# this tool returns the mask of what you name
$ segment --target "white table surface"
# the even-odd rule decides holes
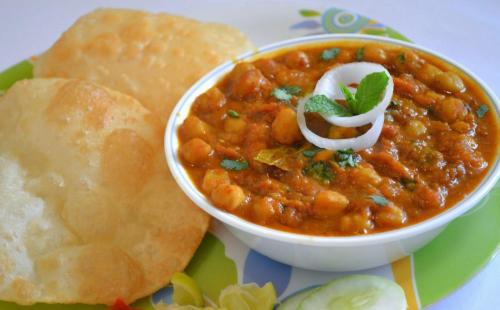
[[[479,76],[493,89],[496,94],[500,94],[500,0],[469,1],[465,0],[447,0],[391,1],[387,0],[367,1],[342,0],[334,1],[298,1],[292,0],[268,1],[211,1],[213,10],[201,9],[199,3],[193,0],[185,1],[154,0],[132,1],[88,0],[84,1],[54,0],[39,1],[33,0],[0,0],[0,71],[32,55],[42,52],[52,44],[66,28],[70,26],[79,16],[97,7],[119,7],[140,8],[152,11],[166,11],[208,21],[222,21],[235,26],[250,34],[256,25],[254,18],[241,18],[242,13],[248,6],[252,6],[262,12],[261,19],[277,19],[276,24],[280,24],[279,19],[289,19],[290,12],[297,12],[299,8],[324,9],[333,6],[352,10],[373,18],[399,31],[415,42],[444,54],[464,65]],[[496,257],[476,276],[461,288],[428,309],[442,309],[500,309],[500,257]],[[270,36],[250,37],[258,45],[262,45],[282,38]],[[281,6],[282,10],[276,10],[276,2]]]

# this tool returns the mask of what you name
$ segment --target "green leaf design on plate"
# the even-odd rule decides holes
[[[33,71],[33,65],[28,61],[23,61],[15,65],[0,73],[0,90],[7,90],[11,86],[17,81],[23,79],[28,79],[33,77],[32,69]]]
[[[378,36],[383,36],[392,38],[397,39],[402,41],[411,42],[409,39],[393,29],[389,27],[379,28],[371,28],[368,27],[361,29],[360,33]]]
[[[236,263],[225,255],[225,246],[220,240],[211,233],[207,233],[200,246],[185,271],[190,276],[195,280],[204,294],[213,301],[217,301],[221,290],[230,285],[238,283]]]
[[[421,305],[425,307],[435,302],[463,285],[486,264],[499,246],[500,226],[500,210],[497,203],[500,199],[500,188],[495,187],[485,199],[475,207],[471,213],[455,220],[433,241],[413,255],[415,280]]]
[[[311,17],[320,16],[321,14],[321,13],[315,10],[305,9],[301,9],[300,11],[299,9],[299,14],[304,17]]]

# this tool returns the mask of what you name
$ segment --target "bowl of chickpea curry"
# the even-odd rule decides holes
[[[435,237],[450,221],[471,209],[488,192],[498,179],[498,101],[489,88],[465,69],[443,56],[418,46],[389,39],[357,35],[323,35],[291,40],[270,45],[217,68],[194,85],[179,102],[167,126],[165,144],[169,165],[180,186],[196,204],[221,221],[238,237],[257,250],[279,261],[302,267],[323,270],[349,270],[367,268],[390,262],[414,251]]]

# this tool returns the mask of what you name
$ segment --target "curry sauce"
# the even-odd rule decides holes
[[[281,230],[314,235],[355,235],[384,231],[417,223],[441,212],[454,205],[475,189],[496,161],[498,149],[498,135],[497,114],[489,99],[472,80],[449,65],[431,56],[406,48],[358,41],[354,42],[337,42],[327,45],[289,49],[267,57],[237,64],[233,70],[213,88],[197,98],[188,116],[179,130],[182,163],[199,189],[218,207],[250,221]],[[381,135],[373,147],[356,152],[351,150],[333,151],[318,149],[304,139],[297,125],[294,107],[301,98],[312,92],[319,78],[328,70],[337,65],[357,61],[379,63],[389,70],[394,82],[394,92],[391,104],[385,112],[385,119]],[[357,137],[370,127],[347,128],[331,125],[315,113],[307,113],[306,117],[309,128],[319,135],[333,139]],[[280,95],[277,88],[295,90]]]

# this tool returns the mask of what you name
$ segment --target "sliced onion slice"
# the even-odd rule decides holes
[[[317,83],[313,95],[324,95],[334,100],[345,99],[338,85],[340,82],[346,85],[354,83],[359,84],[362,79],[367,75],[376,72],[385,72],[389,78],[382,100],[371,110],[362,114],[348,117],[330,116],[323,116],[329,123],[343,127],[357,127],[372,123],[383,114],[390,102],[393,94],[394,85],[392,77],[388,71],[380,64],[364,62],[359,62],[340,65],[326,72]]]
[[[372,124],[372,127],[364,134],[354,138],[342,139],[333,139],[325,138],[315,134],[315,133],[308,129],[304,113],[304,106],[308,99],[308,96],[302,100],[300,100],[297,106],[297,119],[299,127],[303,135],[309,142],[318,147],[335,151],[339,150],[352,149],[356,151],[368,148],[374,145],[377,141],[381,133],[384,122],[384,111],[379,115]]]

